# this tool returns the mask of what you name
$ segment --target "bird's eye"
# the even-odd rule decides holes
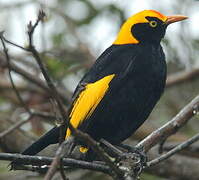
[[[155,21],[151,21],[150,20],[149,25],[154,28],[155,27],[157,26],[157,22]]]

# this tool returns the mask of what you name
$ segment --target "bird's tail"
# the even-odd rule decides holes
[[[60,128],[61,127],[54,127],[41,137],[35,142],[23,151],[21,154],[26,155],[34,155],[38,153],[48,146],[48,145],[53,144],[55,144],[59,142]]]
[[[59,142],[60,130],[61,127],[54,127],[41,137],[35,142],[23,151],[21,154],[26,155],[34,155],[38,153],[48,146],[48,145],[53,144],[55,144]],[[19,164],[18,163],[17,160],[15,160],[11,162],[9,166],[10,166],[10,170],[11,170],[15,169],[15,165]]]

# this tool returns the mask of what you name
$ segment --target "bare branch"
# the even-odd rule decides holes
[[[199,166],[199,160],[196,158],[192,158],[179,155],[176,154],[176,155],[166,160],[165,160],[154,166],[149,167],[145,169],[145,172],[156,175],[157,176],[166,177],[166,179],[172,179],[174,176],[176,179],[183,180],[189,180],[187,179],[194,180],[198,180],[199,174],[198,168]],[[149,152],[149,157],[153,159],[158,156],[157,155],[158,151],[154,149]]]
[[[23,100],[17,88],[18,87],[16,87],[11,74],[10,59],[8,52],[8,49],[6,47],[5,42],[4,44],[3,32],[1,32],[0,35],[1,42],[3,46],[3,50],[6,57],[7,63],[8,64],[9,76],[13,89],[18,99],[22,106],[29,114],[30,115],[31,115],[31,111],[30,110]]]
[[[122,170],[116,163],[112,161],[106,152],[100,147],[98,143],[87,134],[80,131],[74,128],[70,123],[67,117],[67,112],[64,108],[62,98],[60,94],[57,90],[45,66],[43,63],[39,53],[33,44],[33,35],[36,28],[40,21],[42,21],[45,15],[43,11],[40,11],[38,18],[33,25],[31,21],[29,24],[28,29],[29,47],[27,48],[22,47],[3,38],[8,43],[20,48],[28,52],[30,52],[37,62],[48,86],[42,84],[43,89],[44,89],[50,93],[56,102],[61,115],[63,128],[60,137],[64,138],[64,128],[69,128],[74,136],[77,140],[81,140],[99,156],[108,166],[109,170],[109,174],[118,179],[130,179],[134,179],[130,176],[124,178],[125,175],[129,175],[126,170]],[[169,122],[162,127],[155,131],[136,146],[140,149],[144,149],[145,153],[152,147],[159,142],[167,139],[169,136],[178,131],[189,119],[195,115],[198,110],[199,104],[199,95],[189,104],[175,117]],[[68,142],[64,142],[58,150],[54,160],[52,158],[49,164],[51,163],[51,167],[49,168],[45,178],[46,180],[50,180],[54,175],[58,169],[61,169],[61,173],[64,180],[66,178],[62,170],[62,165],[65,163],[63,158],[66,153],[64,146]],[[167,153],[159,158],[149,162],[149,167],[161,161],[166,159],[186,146],[191,145],[188,144],[194,140],[190,141],[182,144]],[[177,83],[177,84],[187,79],[190,79],[198,75],[198,72],[191,72],[185,76],[179,75],[172,80],[168,78],[167,83],[167,87],[169,87]],[[9,57],[5,46],[4,48],[5,54],[8,61],[7,65],[10,71],[14,67],[9,61]],[[40,84],[40,82],[34,80],[34,84],[36,82]]]
[[[29,117],[28,119],[22,120],[18,122],[12,126],[10,127],[6,130],[0,133],[0,139],[7,135],[16,129],[28,122],[30,122],[28,121],[32,118]]]
[[[64,108],[60,99],[60,97],[50,77],[47,72],[47,71],[40,58],[39,54],[35,48],[32,41],[32,37],[35,29],[44,16],[44,12],[40,12],[37,20],[35,24],[29,23],[28,28],[29,41],[29,45],[28,49],[23,49],[32,53],[33,56],[37,62],[48,85],[48,91],[50,91],[53,97],[56,101],[58,105],[60,112],[64,121],[63,123],[65,127],[69,127],[72,133],[73,134],[80,139],[82,139],[86,141],[86,145],[87,144],[100,156],[105,160],[105,162],[109,164],[112,169],[112,170],[116,172],[116,175],[119,171],[121,175],[121,173],[122,171],[118,169],[118,167],[110,160],[108,156],[106,156],[102,149],[101,150],[97,143],[91,138],[87,135],[75,129],[67,120],[67,114]],[[63,132],[62,135],[59,137],[63,137]],[[13,42],[12,45],[15,45]]]
[[[187,147],[180,152],[180,154],[191,157],[199,158],[199,143],[194,143],[196,144],[192,144],[192,145]],[[169,151],[173,149],[174,148],[179,145],[179,142],[168,142],[170,143],[166,143],[163,148],[164,151]]]
[[[48,165],[52,164],[53,158],[51,158],[43,156],[31,156],[18,154],[4,153],[0,153],[0,159],[3,160],[13,161],[17,160],[17,162],[26,165],[33,165],[37,164],[37,166]],[[76,160],[69,158],[64,158],[63,161],[63,165],[66,166],[70,166],[75,168],[79,168],[92,170],[102,172],[108,174],[110,173],[111,169],[106,165],[104,165],[101,163],[88,162],[80,160]],[[40,168],[42,168],[41,166]]]
[[[40,21],[43,21],[45,16],[46,16],[46,15],[43,10],[40,10],[38,15],[37,18],[36,22],[35,22],[33,26],[31,20],[28,25],[28,30],[29,44],[29,49],[28,49],[30,52],[33,45],[33,36],[34,32]]]
[[[99,143],[98,143],[87,134],[82,132],[78,130],[74,132],[75,136],[76,137],[84,141],[104,162],[111,167],[111,168],[116,175],[118,177],[122,177],[124,174],[124,172],[119,169],[106,153],[99,145]]]
[[[9,44],[17,47],[25,51],[30,51],[26,48],[22,47],[22,46],[8,40],[3,36],[3,33],[1,37],[2,39],[2,40]]]
[[[63,180],[69,180],[69,178],[67,178],[64,172],[64,170],[63,161],[62,163],[63,159],[61,159],[60,166],[60,174]]]
[[[160,128],[153,132],[143,140],[135,146],[138,148],[143,148],[145,152],[146,152],[153,147],[153,146],[169,137],[171,135],[175,133],[187,123],[198,111],[199,103],[199,96],[197,96],[176,115],[173,119]]]
[[[37,62],[45,79],[52,94],[57,104],[60,111],[62,117],[64,121],[62,123],[63,128],[61,128],[62,132],[60,133],[60,137],[61,141],[59,142],[63,141],[64,133],[65,128],[68,126],[74,136],[82,140],[98,154],[112,169],[115,172],[116,176],[120,177],[123,173],[110,159],[99,145],[88,135],[74,128],[70,123],[67,118],[67,113],[63,107],[61,100],[56,88],[53,83],[40,57],[39,54],[35,48],[32,41],[32,37],[35,29],[40,21],[42,20],[45,15],[43,11],[40,11],[38,18],[35,24],[34,25],[30,24],[28,26],[29,46],[29,51],[30,51]],[[56,168],[58,164],[63,157],[64,153],[61,153],[63,149],[60,146],[60,148],[55,159],[52,164],[52,168],[50,168],[46,176],[46,179],[51,179],[53,176],[56,170]]]
[[[69,147],[71,149],[70,145],[74,139],[75,138],[71,137],[66,140],[68,141],[64,141],[61,145],[56,152],[56,155],[54,159],[51,164],[51,165],[44,178],[44,180],[51,180],[54,175],[59,167],[63,166],[64,165],[60,163],[63,163],[63,158],[65,155]],[[67,156],[69,154],[68,152]]]
[[[173,155],[189,146],[195,142],[199,140],[199,134],[196,135],[183,143],[177,146],[168,152],[153,160],[147,163],[147,166],[150,167],[155,165],[161,162],[162,161],[167,159]]]
[[[17,122],[13,125],[7,129],[0,133],[0,139],[7,135],[11,133],[16,129],[20,127],[26,123],[30,121],[30,119],[34,117],[35,116],[41,117],[45,119],[48,119],[49,122],[49,119],[54,119],[52,120],[56,119],[56,117],[48,113],[42,112],[37,112],[31,111],[31,113],[27,119],[19,121],[20,122]]]
[[[169,87],[173,87],[171,86],[177,85],[186,81],[189,81],[194,79],[198,77],[199,79],[199,68],[195,69],[194,69],[190,71],[180,72],[173,74],[167,77],[166,85],[167,89]]]
[[[44,90],[46,92],[49,94],[50,94],[50,92],[48,86],[46,86],[45,82],[39,79],[33,75],[26,71],[21,68],[15,64],[11,62],[10,61],[10,66],[11,70],[17,73],[18,74],[19,74],[28,80]],[[68,93],[67,92],[63,93],[64,92],[60,90],[59,93],[60,96],[65,103],[66,104],[68,105],[69,103],[69,97],[70,99],[69,95],[67,96]],[[8,65],[4,59],[2,57],[0,60],[0,66],[4,68],[4,67],[8,67]]]
[[[45,18],[45,14],[43,11],[39,11],[38,17],[37,20],[33,26],[31,22],[28,25],[28,29],[29,45],[28,49],[32,54],[36,61],[39,66],[40,69],[49,88],[49,90],[57,104],[63,121],[61,122],[62,127],[60,133],[60,143],[63,142],[64,132],[67,126],[68,127],[70,128],[72,132],[75,130],[72,126],[68,121],[67,116],[68,118],[67,113],[64,107],[63,106],[62,101],[58,92],[51,78],[50,77],[46,68],[42,61],[38,52],[35,48],[33,44],[33,35],[36,28],[40,21],[43,21],[44,16]]]

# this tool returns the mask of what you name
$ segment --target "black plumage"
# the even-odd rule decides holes
[[[118,144],[133,134],[147,118],[160,98],[160,97],[164,90],[166,78],[166,68],[165,57],[160,42],[164,35],[167,27],[169,24],[188,18],[184,16],[165,16],[153,10],[145,10],[129,18],[123,26],[116,40],[113,45],[106,49],[96,61],[89,71],[83,77],[76,89],[73,96],[73,102],[70,109],[69,116],[70,122],[77,128],[87,133],[96,140],[100,140],[102,138],[113,144]],[[58,143],[59,133],[60,128],[55,127],[25,150],[22,154],[28,154],[32,155],[37,153],[50,144]],[[96,83],[111,75],[114,75],[110,81],[101,81],[106,84],[96,85]],[[91,83],[93,89],[89,91],[88,88]],[[70,135],[67,129],[66,134],[67,139]],[[86,103],[81,105],[81,101]],[[86,101],[87,97],[91,100]],[[78,113],[75,115],[74,111]],[[86,98],[84,99],[85,94],[86,94]],[[73,120],[72,118],[77,115]]]
[[[97,60],[96,62],[81,80],[74,94],[75,99],[78,98],[78,94],[83,90],[82,85],[95,82],[110,74],[116,74],[109,86],[109,89],[103,99],[98,105],[93,114],[80,125],[79,129],[87,133],[97,140],[102,138],[114,144],[118,144],[133,134],[146,119],[159,99],[164,89],[166,77],[166,68],[165,57],[160,44],[155,44],[146,43],[137,45],[133,44],[125,45],[113,45],[106,50]],[[58,143],[59,133],[60,128],[54,128],[37,141],[22,153],[25,154],[34,155],[50,144]],[[41,144],[41,146],[37,145]]]
[[[159,99],[164,89],[166,77],[166,68],[165,57],[160,44],[143,43],[145,44],[113,45],[110,47],[99,57],[97,61],[90,70],[84,77],[81,82],[81,83],[85,84],[94,82],[108,75],[115,74],[115,76],[109,85],[109,88],[102,100],[96,108],[93,114],[80,125],[79,129],[86,132],[98,141],[101,137],[114,144],[119,143],[129,137],[146,119]]]

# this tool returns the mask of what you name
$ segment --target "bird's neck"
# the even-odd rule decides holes
[[[160,40],[155,40],[153,41],[143,41],[139,43],[139,45],[144,46],[148,46],[159,47],[160,45]]]

